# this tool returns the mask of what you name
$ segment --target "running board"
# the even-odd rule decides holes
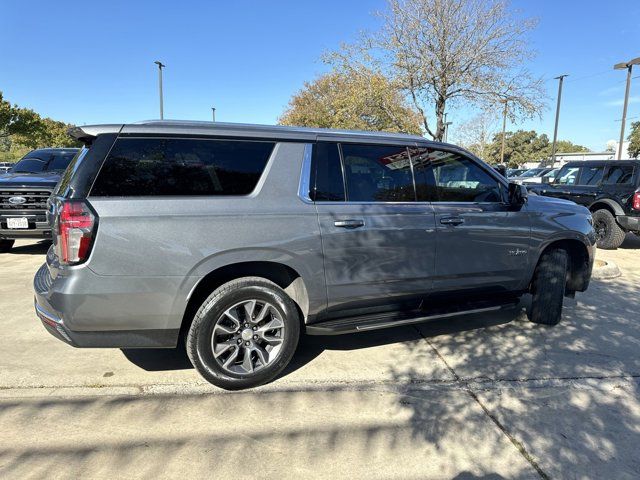
[[[479,306],[465,310],[445,311],[441,309],[432,312],[422,311],[400,312],[394,312],[382,314],[359,316],[326,321],[306,326],[306,333],[310,335],[336,335],[368,331],[406,325],[447,318],[488,312],[501,310],[515,307],[519,301],[512,301],[510,302],[487,306]]]

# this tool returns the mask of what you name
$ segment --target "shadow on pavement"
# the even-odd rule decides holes
[[[42,240],[35,243],[15,246],[10,250],[9,254],[26,255],[46,255],[48,250],[51,245],[51,240]]]
[[[631,233],[627,233],[627,234],[624,241],[620,247],[618,248],[627,249],[640,249],[640,235],[638,235]]]

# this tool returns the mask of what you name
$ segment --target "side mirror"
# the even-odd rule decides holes
[[[516,206],[518,207],[524,205],[527,201],[527,195],[528,197],[527,188],[523,185],[513,183],[509,183],[508,192],[509,198],[509,202],[512,206]]]
[[[506,178],[507,176],[507,169],[505,165],[502,164],[494,166],[496,167],[493,168],[504,177]]]
[[[542,178],[541,176],[541,183],[545,184],[549,184],[552,183],[552,178],[547,176],[543,176]]]

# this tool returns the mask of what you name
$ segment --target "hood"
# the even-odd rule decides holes
[[[579,213],[589,213],[588,209],[571,201],[557,198],[539,195],[532,192],[529,192],[527,203],[530,210],[537,211],[556,212]]]
[[[61,173],[57,172],[22,173],[16,173],[10,172],[5,174],[0,174],[0,187],[17,187],[21,186],[32,187],[53,187],[57,184],[61,177]]]

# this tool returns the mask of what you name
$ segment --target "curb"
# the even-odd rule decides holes
[[[597,279],[607,279],[619,277],[621,275],[621,271],[615,263],[611,261],[606,261],[598,259],[595,261],[592,273],[592,278]]]

